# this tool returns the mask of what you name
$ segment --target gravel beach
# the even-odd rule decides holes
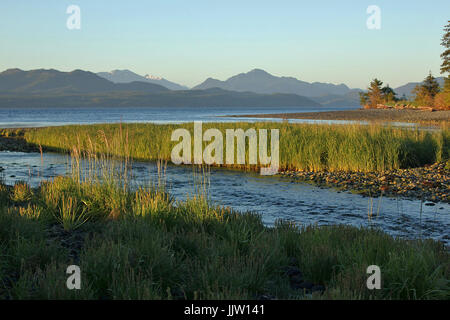
[[[320,112],[296,113],[270,114],[246,115],[232,116],[235,117],[268,118],[297,119],[331,120],[367,121],[384,121],[407,122],[428,122],[450,122],[450,111],[427,111],[408,109],[403,109],[399,110],[395,109],[361,109],[357,110],[334,111]]]
[[[336,188],[361,194],[366,196],[377,197],[382,195],[392,197],[416,199],[420,199],[431,202],[426,205],[433,205],[437,202],[441,202],[450,203],[450,168],[444,163],[438,163],[428,166],[415,168],[391,170],[383,172],[323,172],[298,171],[292,170],[285,171],[280,174],[295,180],[309,182],[324,187]]]

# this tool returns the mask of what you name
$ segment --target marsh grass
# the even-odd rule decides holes
[[[224,135],[224,158],[226,157],[225,138],[225,130],[241,128],[245,130],[250,128],[261,129],[276,128],[280,130],[280,164],[282,168],[315,171],[325,170],[332,171],[381,171],[393,169],[415,167],[448,159],[450,150],[450,132],[447,126],[443,126],[438,130],[423,130],[419,127],[411,128],[392,127],[379,124],[365,125],[340,125],[275,123],[265,122],[253,123],[242,122],[238,123],[203,123],[203,132],[209,128],[218,128]],[[75,147],[82,152],[90,152],[94,154],[108,154],[112,157],[121,157],[127,161],[131,158],[138,160],[171,160],[171,150],[178,143],[170,141],[172,132],[179,127],[189,129],[193,138],[193,123],[176,125],[170,124],[163,125],[155,124],[110,124],[78,126],[51,127],[27,130],[24,134],[25,139],[30,143],[43,146],[52,150],[68,152]],[[236,165],[234,167],[250,170],[259,168],[258,166]],[[245,161],[248,163],[248,147]],[[208,144],[204,142],[204,147]]]
[[[433,241],[395,239],[376,229],[345,226],[299,226],[289,222],[278,221],[273,228],[266,228],[258,214],[237,212],[229,208],[215,205],[209,201],[207,168],[198,168],[194,182],[194,193],[184,201],[175,201],[165,189],[165,183],[157,182],[139,186],[132,185],[129,180],[132,148],[107,137],[101,140],[109,145],[109,153],[96,153],[101,147],[94,144],[85,150],[81,145],[72,149],[73,170],[71,175],[44,182],[36,189],[21,187],[8,188],[0,184],[0,298],[7,299],[256,299],[266,293],[281,299],[302,299],[311,298],[292,288],[283,269],[295,260],[295,265],[303,271],[306,280],[326,286],[324,294],[314,293],[312,299],[448,299],[450,290],[448,281],[450,273],[449,253],[441,243]],[[379,265],[382,271],[382,290],[371,291],[366,288],[366,267],[373,264]],[[78,264],[82,271],[82,290],[66,290],[66,267],[72,264]],[[117,163],[114,158],[121,153],[129,160]],[[14,196],[19,188],[21,194],[31,192],[33,196]],[[115,139],[121,139],[126,136],[122,130]]]

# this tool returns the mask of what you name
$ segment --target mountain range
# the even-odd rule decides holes
[[[301,95],[309,97],[317,97],[327,95],[344,95],[351,91],[345,84],[341,84],[337,85],[328,83],[322,83],[318,82],[310,83],[291,77],[276,77],[261,69],[254,69],[249,72],[236,75],[224,81],[211,78],[196,86],[192,89],[206,89],[216,87],[233,91],[249,91],[257,93],[269,94],[274,93],[287,93]]]
[[[41,69],[28,71],[17,69],[8,69],[0,74],[0,107],[50,107],[54,106],[67,107],[92,106],[127,106],[134,107],[147,106],[170,107],[174,106],[223,107],[314,107],[321,108],[320,104],[305,97],[292,94],[261,94],[250,92],[238,92],[214,88],[203,90],[171,90],[158,84],[136,81],[125,83],[115,83],[105,79],[91,72],[79,70],[68,72]]]
[[[291,77],[277,77],[261,69],[254,69],[246,73],[241,73],[231,77],[224,81],[212,78],[207,79],[199,85],[193,87],[192,90],[201,90],[215,88],[219,88],[230,91],[244,92],[246,91],[263,94],[282,93],[301,95],[309,98],[327,107],[350,107],[359,106],[359,93],[364,90],[357,88],[352,89],[344,84],[336,84],[317,82],[310,83]],[[172,90],[187,90],[188,88],[161,78],[157,79],[147,76],[141,76],[128,70],[116,70],[109,72],[101,72],[96,74],[115,83],[125,83],[133,81],[142,81],[154,83],[162,85]],[[404,95],[410,99],[413,95],[413,89],[422,82],[411,82],[394,89],[400,99]],[[435,78],[442,87],[444,81],[443,77]]]
[[[192,90],[203,90],[207,89],[218,88],[229,91],[244,92],[252,92],[262,94],[273,94],[278,93],[293,94],[307,97],[326,106],[338,107],[343,106],[359,106],[359,93],[363,90],[357,89],[350,89],[344,84],[338,84],[322,83],[318,82],[310,83],[291,77],[278,77],[260,69],[254,69],[249,72],[236,75],[224,81],[211,78],[206,79],[203,83],[193,87]],[[125,83],[133,81],[138,81],[149,82],[162,85],[172,90],[186,90],[189,88],[164,79],[139,75],[129,70],[114,70],[110,72],[100,72],[96,74],[115,83]]]
[[[76,70],[69,72],[63,72],[52,69],[40,69],[28,71],[17,69],[8,69],[0,74],[0,106],[10,104],[42,105],[46,103],[57,103],[67,105],[100,105],[109,103],[121,105],[152,106],[157,102],[169,106],[196,103],[200,106],[228,106],[252,106],[258,103],[262,106],[266,106],[353,107],[359,106],[359,93],[364,90],[350,88],[344,84],[335,84],[316,82],[310,83],[291,77],[278,77],[260,69],[256,69],[236,75],[224,81],[210,78],[191,89],[163,78],[146,75],[142,76],[128,70],[116,70],[109,72],[92,73],[88,71]],[[411,82],[394,89],[399,98],[404,95],[410,99],[412,91],[420,82]],[[436,78],[441,86],[444,81],[444,77]],[[67,101],[69,95],[72,103]]]
[[[67,94],[90,93],[99,93],[114,92],[133,91],[151,93],[169,91],[166,87],[157,84],[141,82],[114,83],[98,76],[91,72],[79,70],[75,70],[71,72],[63,72],[52,69],[48,70],[42,69],[28,71],[24,71],[19,69],[8,69],[0,74],[0,94],[14,95],[19,94],[23,95],[30,94]]]

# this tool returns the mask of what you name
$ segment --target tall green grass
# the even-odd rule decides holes
[[[439,161],[445,161],[449,158],[450,148],[450,132],[447,127],[434,131],[407,128],[389,127],[381,125],[330,125],[271,123],[207,123],[203,124],[203,132],[209,128],[218,128],[224,135],[224,160],[226,157],[225,130],[240,128],[246,130],[250,128],[261,129],[279,128],[280,132],[280,164],[283,169],[295,169],[313,171],[380,171],[421,166]],[[179,142],[170,142],[171,133],[178,128],[189,129],[193,140],[193,123],[179,125],[135,124],[110,124],[78,126],[50,127],[25,131],[25,139],[30,143],[65,152],[75,149],[93,154],[107,153],[119,157],[130,157],[137,160],[170,160],[172,148]],[[251,169],[250,165],[236,165],[236,167]],[[248,147],[246,157],[248,164]]]

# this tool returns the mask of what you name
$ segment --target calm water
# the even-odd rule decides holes
[[[133,122],[172,123],[197,121],[212,122],[255,121],[256,119],[248,118],[243,118],[225,117],[231,115],[260,114],[325,111],[344,110],[341,108],[304,108],[295,107],[273,108],[250,108],[246,107],[238,108],[196,108],[192,107],[174,108],[150,108],[142,107],[138,108],[126,107],[110,107],[106,108],[10,108],[0,108],[0,128],[23,127],[33,127],[73,124],[111,123],[124,122]],[[293,122],[320,122],[347,123],[348,121],[293,120]],[[259,121],[282,121],[279,119],[257,119]]]
[[[260,213],[265,225],[271,225],[280,218],[307,225],[316,223],[320,225],[333,224],[345,224],[357,226],[368,226],[368,198],[362,196],[344,192],[338,192],[332,189],[323,189],[307,184],[294,182],[288,178],[276,177],[263,177],[257,174],[219,169],[212,169],[209,175],[210,184],[209,191],[210,197],[215,203],[231,207],[241,211],[250,211]],[[416,201],[387,198],[373,200],[373,213],[378,215],[370,224],[379,227],[391,235],[407,238],[430,238],[441,240],[450,246],[450,204],[439,203],[433,206],[422,205],[422,215],[420,201]],[[4,168],[2,175],[6,183],[11,184],[19,180],[26,181],[35,187],[43,179],[49,179],[68,172],[70,165],[68,155],[44,154],[43,160],[37,153],[0,152],[0,166]],[[168,165],[166,172],[166,180],[171,193],[179,200],[183,200],[194,193],[194,176],[192,167]],[[134,182],[138,184],[158,179],[158,172],[155,163],[138,163],[133,165]]]

